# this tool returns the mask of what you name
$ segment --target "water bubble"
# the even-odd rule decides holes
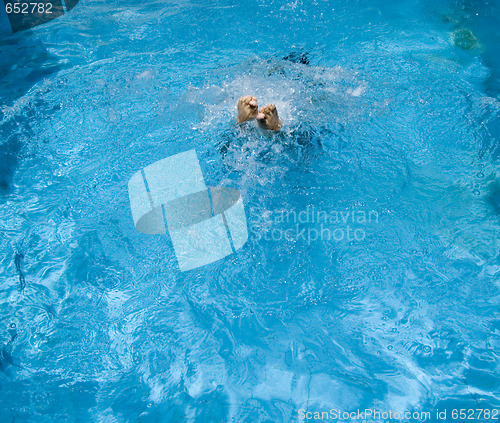
[[[11,323],[10,326],[11,329],[15,329],[16,327],[16,323]]]
[[[480,194],[480,190],[476,189],[473,191],[473,193],[475,196],[479,196]]]
[[[393,350],[393,346],[391,345],[390,344],[387,348],[389,349],[387,350]]]
[[[479,172],[475,175],[479,178],[483,178],[484,177],[484,173],[483,172]]]

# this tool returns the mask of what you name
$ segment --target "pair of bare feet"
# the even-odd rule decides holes
[[[262,127],[271,130],[276,131],[281,130],[282,124],[278,116],[278,113],[275,105],[271,103],[258,109],[257,100],[254,96],[248,95],[240,98],[237,105],[238,113],[237,121],[240,123],[250,120],[257,119],[257,123]]]

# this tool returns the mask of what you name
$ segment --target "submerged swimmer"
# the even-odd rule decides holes
[[[271,104],[258,108],[257,99],[252,94],[240,97],[237,104],[237,121],[240,125],[248,121],[257,120],[257,126],[225,131],[220,135],[221,141],[219,145],[219,149],[222,155],[226,156],[230,150],[237,151],[251,151],[257,157],[272,157],[278,150],[282,152],[281,156],[294,156],[299,160],[307,160],[321,148],[320,134],[313,128],[303,122],[291,123],[284,129],[275,105]],[[257,127],[268,130],[264,133],[257,131]]]
[[[254,96],[248,95],[240,98],[237,105],[238,113],[237,122],[240,123],[251,120],[256,119],[259,126],[265,129],[275,131],[279,131],[283,125],[279,117],[275,104],[269,104],[258,109],[257,100]]]

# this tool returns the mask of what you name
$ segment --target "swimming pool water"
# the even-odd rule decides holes
[[[431,412],[431,422],[454,421],[453,409],[500,409],[499,340],[500,241],[499,118],[498,3],[457,1],[229,1],[82,1],[70,13],[36,29],[5,37],[0,42],[0,223],[2,284],[0,288],[0,415],[3,421],[152,422],[297,422],[304,413],[330,411]],[[167,237],[142,235],[134,228],[126,185],[132,174],[157,160],[190,149],[196,150],[207,184],[232,186],[243,193],[250,239],[241,250],[211,265],[181,273]],[[236,100],[243,94],[255,94],[260,104],[275,103],[285,124],[285,141],[233,126]],[[421,419],[369,418],[364,421],[425,421]],[[309,134],[310,142],[302,143],[295,133]],[[485,414],[474,421],[492,421]],[[446,410],[446,419],[435,416]]]

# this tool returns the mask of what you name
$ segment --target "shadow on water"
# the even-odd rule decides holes
[[[495,1],[456,0],[454,3],[455,15],[449,18],[455,27],[454,40],[456,46],[464,50],[480,50],[482,63],[488,67],[490,73],[484,85],[485,94],[500,101],[500,34],[498,20],[500,13],[500,3]],[[492,118],[488,119],[486,125],[487,137],[484,141],[483,150],[491,153],[494,160],[500,158],[500,116],[498,110],[491,110]]]
[[[14,175],[21,159],[22,150],[32,133],[30,125],[30,115],[38,114],[39,110],[28,110],[34,107],[43,107],[44,101],[30,102],[25,110],[13,112],[16,102],[25,95],[35,86],[46,78],[58,72],[65,67],[58,57],[50,53],[41,41],[35,37],[30,30],[9,36],[0,40],[0,197],[10,192],[12,187]]]
[[[488,199],[495,212],[500,215],[500,183],[499,181],[495,181],[492,186]]]
[[[19,163],[19,157],[22,147],[21,141],[15,136],[11,136],[0,145],[0,195],[4,194],[10,191],[11,185],[12,187],[14,173]]]
[[[10,340],[1,347],[0,352],[0,371],[4,372],[8,366],[13,366],[18,368],[22,368],[13,361],[12,353],[13,349],[13,345],[18,335],[17,334],[16,326],[14,323],[10,325],[8,332],[10,336]]]
[[[3,106],[12,106],[17,99],[21,97],[26,93],[37,83],[47,77],[61,70],[64,66],[59,58],[49,52],[42,42],[33,35],[31,31],[27,31],[20,34],[13,35],[4,39],[0,38],[0,105]],[[4,119],[3,107],[0,110],[0,119]]]
[[[19,288],[21,292],[23,292],[25,287],[26,287],[26,283],[23,271],[22,270],[22,261],[24,258],[24,254],[21,252],[16,252],[14,259],[15,266],[17,271],[19,275],[19,284],[20,284]]]
[[[490,72],[485,84],[485,93],[500,102],[500,32],[498,23],[498,19],[500,15],[500,3],[493,1],[480,2],[469,0],[461,0],[459,4],[466,14],[465,21],[476,35],[482,47],[482,59],[485,65],[489,68]],[[500,157],[500,111],[497,106],[496,109],[489,110],[490,118],[486,120],[486,136],[483,142],[483,151],[487,151],[491,153],[492,159],[496,162]],[[493,182],[488,199],[490,204],[497,215],[500,215],[500,181],[497,180]]]
[[[18,166],[23,147],[31,132],[29,114],[33,115],[34,110],[18,113],[10,116],[9,109],[14,106],[17,100],[25,95],[39,82],[59,71],[65,67],[60,58],[50,53],[44,44],[30,29],[63,15],[65,11],[60,0],[51,0],[45,3],[45,7],[50,3],[54,12],[50,15],[40,13],[17,15],[6,15],[6,9],[0,9],[0,197],[9,192],[13,182],[14,173]],[[70,10],[77,5],[79,0],[66,0],[66,11]],[[37,102],[36,107],[40,106],[43,102]]]

